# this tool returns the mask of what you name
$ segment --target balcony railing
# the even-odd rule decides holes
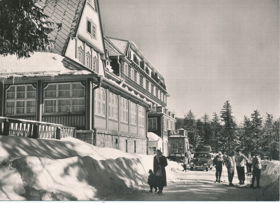
[[[17,119],[5,117],[0,117],[0,135],[11,136],[25,137],[29,138],[42,139],[59,139],[67,137],[75,137],[75,127],[64,126],[64,125],[52,123],[43,122],[26,120],[22,119]]]

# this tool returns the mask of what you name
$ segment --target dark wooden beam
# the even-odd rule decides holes
[[[85,105],[86,105],[85,109],[86,115],[86,130],[92,130],[92,122],[93,116],[92,112],[93,114],[92,107],[93,109],[92,102],[93,102],[92,97],[93,99],[92,94],[92,82],[91,78],[89,78],[86,80],[85,97],[85,101],[86,99]]]
[[[42,121],[43,105],[43,90],[42,81],[40,80],[37,81],[36,94],[36,121]]]

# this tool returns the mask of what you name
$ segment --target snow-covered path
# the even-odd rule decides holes
[[[118,200],[133,201],[137,200],[142,201],[256,201],[260,200],[260,196],[258,195],[262,189],[251,189],[231,187],[228,186],[226,172],[222,178],[227,182],[221,183],[214,183],[213,181],[215,178],[215,171],[213,170],[208,172],[204,171],[172,172],[172,180],[169,179],[168,186],[164,188],[164,195],[160,195],[153,193],[149,193],[149,186],[145,187],[141,190],[136,191],[127,193],[125,197],[119,197],[121,198]],[[238,182],[236,175],[234,178],[234,183]]]

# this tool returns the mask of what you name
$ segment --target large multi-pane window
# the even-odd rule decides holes
[[[95,115],[98,115],[104,117],[106,116],[106,90],[104,88],[100,87],[99,88],[95,90]]]
[[[149,124],[148,128],[149,130],[153,130],[153,131],[157,130],[157,118],[149,118]]]
[[[140,127],[144,127],[145,125],[145,108],[141,106],[138,106],[138,110],[139,114],[138,112],[139,117],[138,124]]]
[[[44,113],[83,113],[85,110],[85,87],[79,82],[77,83],[53,83],[48,85],[44,90]]]
[[[133,124],[137,124],[137,105],[135,103],[131,102],[130,109],[130,123]]]
[[[109,108],[108,110],[109,118],[114,120],[118,120],[118,95],[115,94],[111,92],[109,92],[109,99],[108,97],[109,103]]]
[[[31,114],[35,114],[36,110],[36,104],[35,100],[36,96],[36,89],[31,85],[11,85],[6,91],[5,114],[8,115],[20,115]]]
[[[121,98],[121,121],[127,123],[128,123],[128,100],[122,97]]]

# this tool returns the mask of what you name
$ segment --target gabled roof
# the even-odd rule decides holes
[[[109,37],[105,37],[110,40],[120,52],[124,55],[126,55],[128,48],[130,42],[127,40],[118,39]]]
[[[106,37],[104,37],[105,48],[108,52],[109,56],[114,56],[125,55]]]
[[[65,52],[67,47],[68,41],[70,37],[74,37],[77,31],[79,23],[86,0],[54,0],[56,1],[50,0],[42,0],[37,3],[39,7],[43,8],[46,15],[48,15],[51,20],[56,23],[61,23],[62,25],[61,29],[59,31],[55,30],[49,34],[50,39],[56,42],[53,50],[53,52],[57,53],[63,56]]]

